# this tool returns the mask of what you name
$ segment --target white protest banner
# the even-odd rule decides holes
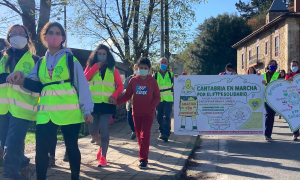
[[[178,135],[203,135],[207,134],[230,135],[260,135],[264,134],[264,85],[262,84],[263,76],[251,75],[196,75],[192,76],[188,75],[180,75],[179,77],[174,79],[174,133]]]
[[[293,77],[293,81],[287,81],[283,79],[280,79],[270,82],[267,86],[265,91],[266,95],[266,101],[269,106],[276,112],[282,116],[287,122],[292,132],[297,131],[300,127],[300,75],[297,75]]]

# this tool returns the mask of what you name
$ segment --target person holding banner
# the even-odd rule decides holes
[[[265,124],[265,140],[270,141],[273,139],[271,137],[274,123],[275,111],[265,102],[266,115]],[[276,70],[278,67],[278,65],[276,61],[275,60],[271,60],[266,68],[267,72],[265,73],[264,74],[264,79],[262,82],[265,86],[266,87],[268,83],[275,80],[279,78],[280,73],[276,72]]]
[[[249,67],[246,74],[250,75],[254,74],[258,74],[257,73],[254,67]]]
[[[293,81],[293,77],[298,74],[300,73],[300,70],[298,61],[292,61],[291,64],[291,69],[290,69],[288,74],[285,76],[285,80],[292,81]],[[299,140],[297,139],[299,136],[299,130],[298,130],[294,132],[293,133],[293,140],[295,141]]]
[[[34,44],[32,42],[27,29],[23,25],[15,24],[8,29],[5,41],[8,46],[0,61],[0,134],[1,146],[4,150],[3,155],[3,178],[22,179],[22,177],[19,171],[21,167],[26,167],[29,163],[30,159],[24,156],[23,145],[31,121],[36,121],[37,115],[37,108],[40,90],[33,88],[29,90],[24,89],[23,86],[15,85],[10,85],[5,81],[11,72],[18,71],[23,71],[23,77],[27,76],[40,58],[34,54],[35,52]]]
[[[234,69],[233,70],[233,65],[230,63],[228,63],[225,68],[225,72],[219,73],[219,75],[233,75]]]

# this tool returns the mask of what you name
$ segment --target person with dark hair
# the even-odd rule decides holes
[[[160,92],[157,81],[150,75],[149,76],[149,71],[151,67],[151,61],[147,58],[141,58],[138,62],[139,75],[136,76],[131,79],[127,87],[125,94],[121,97],[117,99],[117,104],[122,104],[126,102],[132,98],[132,112],[135,130],[137,136],[137,140],[139,145],[140,151],[139,150],[140,162],[139,167],[142,169],[147,169],[150,140],[151,128],[153,123],[155,112],[155,107],[159,104],[161,99],[160,96]]]
[[[25,88],[38,87],[41,89],[41,94],[37,118],[36,135],[36,172],[38,180],[45,180],[46,178],[49,161],[48,153],[53,141],[57,135],[57,129],[60,125],[64,138],[71,171],[71,180],[79,180],[81,156],[78,146],[78,136],[82,122],[93,123],[93,118],[91,115],[94,105],[85,75],[84,75],[82,67],[78,61],[73,55],[70,49],[65,48],[63,45],[66,39],[66,35],[62,25],[56,22],[48,22],[41,31],[41,40],[48,49],[44,58],[40,59],[25,79],[22,72],[16,71],[10,75],[7,79],[9,83],[21,85]]]
[[[265,101],[266,116],[265,114],[265,140],[270,141],[273,139],[271,137],[274,123],[275,111],[271,108],[269,106]],[[262,83],[266,86],[269,83],[277,79],[278,79],[280,74],[277,72],[276,71],[278,67],[278,65],[276,61],[275,60],[271,60],[268,64],[267,68],[266,66],[267,71],[268,72],[264,73],[264,79]]]
[[[185,72],[183,72],[182,75],[187,75],[187,73]]]
[[[123,90],[123,85],[120,74],[115,65],[115,60],[111,52],[107,46],[100,44],[91,54],[87,62],[87,66],[85,70],[86,79],[89,81],[89,86],[91,91],[92,97],[94,104],[94,111],[92,114],[94,118],[94,123],[89,125],[89,131],[92,137],[97,143],[100,147],[97,155],[98,163],[98,167],[105,166],[107,165],[107,161],[106,157],[109,144],[109,127],[112,115],[116,113],[116,106],[115,104],[116,100]],[[98,133],[100,128],[100,134]]]
[[[286,75],[286,74],[285,70],[280,70],[280,74],[279,79],[285,79]]]
[[[292,81],[293,81],[293,77],[298,74],[300,73],[300,70],[298,61],[292,61],[291,64],[291,66],[288,74],[286,74],[285,79],[285,80]],[[299,130],[298,130],[294,132],[293,133],[293,140],[296,141],[298,140],[299,134]]]
[[[234,75],[232,74],[234,70],[233,68],[233,65],[229,63],[228,63],[225,68],[225,72],[219,73],[219,75]]]
[[[258,74],[257,73],[254,67],[249,67],[246,73],[246,74],[250,75],[254,74]]]
[[[30,160],[24,156],[23,145],[31,121],[36,121],[39,93],[25,90],[20,85],[11,85],[5,82],[10,72],[19,71],[23,71],[23,76],[27,76],[40,58],[34,54],[35,52],[34,44],[32,42],[27,29],[23,25],[15,24],[8,29],[5,41],[8,46],[4,52],[0,62],[0,134],[1,146],[4,150],[3,157],[3,167],[4,171],[3,178],[21,179],[20,168],[28,165]]]
[[[167,58],[161,58],[159,63],[160,67],[160,69],[156,74],[155,72],[154,77],[157,81],[161,94],[161,101],[156,108],[156,112],[157,120],[159,125],[159,129],[160,133],[159,138],[160,139],[166,142],[168,142],[168,140],[171,134],[171,116],[174,98],[173,97],[173,73],[168,70],[167,68],[169,63]]]
[[[129,125],[132,132],[131,135],[130,139],[133,140],[136,138],[136,133],[134,128],[134,124],[132,115],[131,100],[130,100],[126,103],[127,117],[127,121]],[[125,93],[130,80],[135,76],[139,74],[138,69],[138,65],[136,64],[134,64],[133,71],[134,69],[134,74],[129,76],[130,77],[127,77],[123,85],[124,85],[124,90],[123,92]]]

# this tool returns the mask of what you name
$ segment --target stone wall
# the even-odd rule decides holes
[[[252,52],[252,57],[251,61],[253,62],[258,61],[258,65],[254,66],[256,70],[260,70],[261,74],[265,72],[265,68],[267,64],[271,59],[275,59],[279,65],[279,69],[288,70],[288,63],[290,59],[295,57],[289,56],[288,45],[288,40],[291,44],[291,38],[296,36],[291,34],[297,34],[298,39],[297,42],[299,43],[299,32],[296,32],[295,22],[290,20],[291,19],[287,19],[270,28],[257,36],[248,41],[242,45],[237,49],[237,68],[238,74],[246,74],[247,69],[250,65],[249,56],[249,50],[253,51]],[[275,37],[279,36],[279,52],[278,56],[275,56]],[[242,53],[245,57],[245,63],[244,68],[242,68]],[[260,49],[259,59],[257,61],[257,49],[259,45]],[[267,53],[265,53],[266,43],[268,43]],[[290,31],[290,27],[293,27],[295,29],[294,31]],[[299,50],[299,45],[293,48]],[[299,25],[299,19],[297,19],[298,23]]]

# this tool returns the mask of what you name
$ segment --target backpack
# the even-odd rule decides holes
[[[172,77],[170,72],[168,71],[169,76],[171,80],[172,85],[173,83],[173,77]],[[161,90],[159,91],[162,92],[170,90],[173,90],[173,85],[172,88]],[[158,72],[156,72],[154,76],[154,77],[157,81],[157,76]]]
[[[68,67],[70,72],[70,76],[68,80],[63,81],[64,83],[66,82],[70,82],[73,87],[74,81],[74,64],[73,57],[75,57],[71,54],[67,52],[66,55],[67,55]],[[39,73],[40,65],[42,61],[45,58],[43,57],[42,57],[38,60],[37,65],[38,65],[37,68],[37,75],[39,75]],[[43,86],[46,86],[54,84],[61,84],[61,81],[57,81],[57,82],[48,83]]]

